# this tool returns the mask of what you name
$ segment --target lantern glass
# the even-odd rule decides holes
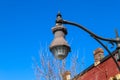
[[[51,50],[54,56],[58,59],[63,59],[67,56],[68,52],[68,47],[64,46],[55,46],[57,47],[53,47]]]

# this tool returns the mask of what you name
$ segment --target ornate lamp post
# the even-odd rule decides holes
[[[54,32],[55,37],[50,46],[50,50],[56,58],[60,59],[64,59],[68,54],[69,51],[70,53],[70,49],[71,50],[69,45],[68,45],[66,40],[65,39],[65,35],[67,34],[67,30],[66,29],[63,25],[63,24],[67,24],[75,26],[85,31],[86,32],[99,43],[102,45],[112,58],[116,64],[117,67],[120,72],[120,67],[118,63],[117,62],[117,61],[114,57],[110,51],[102,42],[103,41],[110,42],[112,44],[116,44],[117,47],[115,48],[118,49],[118,56],[120,60],[120,39],[117,32],[116,33],[116,39],[110,39],[101,37],[92,32],[79,24],[73,22],[67,21],[62,19],[62,15],[59,13],[58,12],[56,22],[56,26],[52,28],[53,34]]]

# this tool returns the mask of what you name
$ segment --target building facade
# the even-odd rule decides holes
[[[120,80],[120,73],[114,61],[110,55],[109,55],[105,57],[103,55],[104,51],[100,48],[99,48],[95,50],[94,53],[94,57],[95,61],[93,65],[90,66],[82,72],[76,76],[75,77],[73,80]],[[117,50],[113,52],[112,54],[116,59],[117,57],[115,56],[119,53],[118,52]],[[118,61],[119,66],[120,65],[120,61]]]

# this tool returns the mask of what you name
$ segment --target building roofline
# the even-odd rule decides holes
[[[76,80],[79,76],[81,76],[87,72],[94,67],[95,67],[93,63],[92,65],[91,65],[87,68],[77,75],[71,80],[75,80],[74,79]],[[104,57],[100,62],[101,63],[97,65],[97,66],[104,62],[112,56],[108,55]],[[118,50],[116,50],[112,52],[112,55],[116,55],[114,54],[118,53]]]

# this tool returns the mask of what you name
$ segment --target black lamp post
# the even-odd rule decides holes
[[[53,34],[54,32],[55,37],[50,46],[50,50],[56,58],[60,59],[64,59],[68,54],[69,51],[70,53],[70,46],[68,45],[66,40],[65,39],[65,35],[67,34],[67,30],[66,29],[63,25],[63,24],[67,24],[75,26],[83,30],[89,34],[90,34],[92,38],[93,38],[104,47],[109,54],[112,58],[116,64],[117,67],[120,72],[120,67],[118,63],[117,62],[117,61],[114,57],[110,51],[102,42],[102,41],[111,42],[109,43],[113,44],[115,43],[117,47],[115,48],[118,49],[118,53],[119,57],[118,55],[119,59],[120,59],[120,39],[117,32],[116,33],[116,39],[110,39],[101,37],[95,34],[89,30],[79,24],[73,22],[67,21],[62,19],[62,15],[59,13],[58,12],[56,22],[56,26],[52,28]]]

